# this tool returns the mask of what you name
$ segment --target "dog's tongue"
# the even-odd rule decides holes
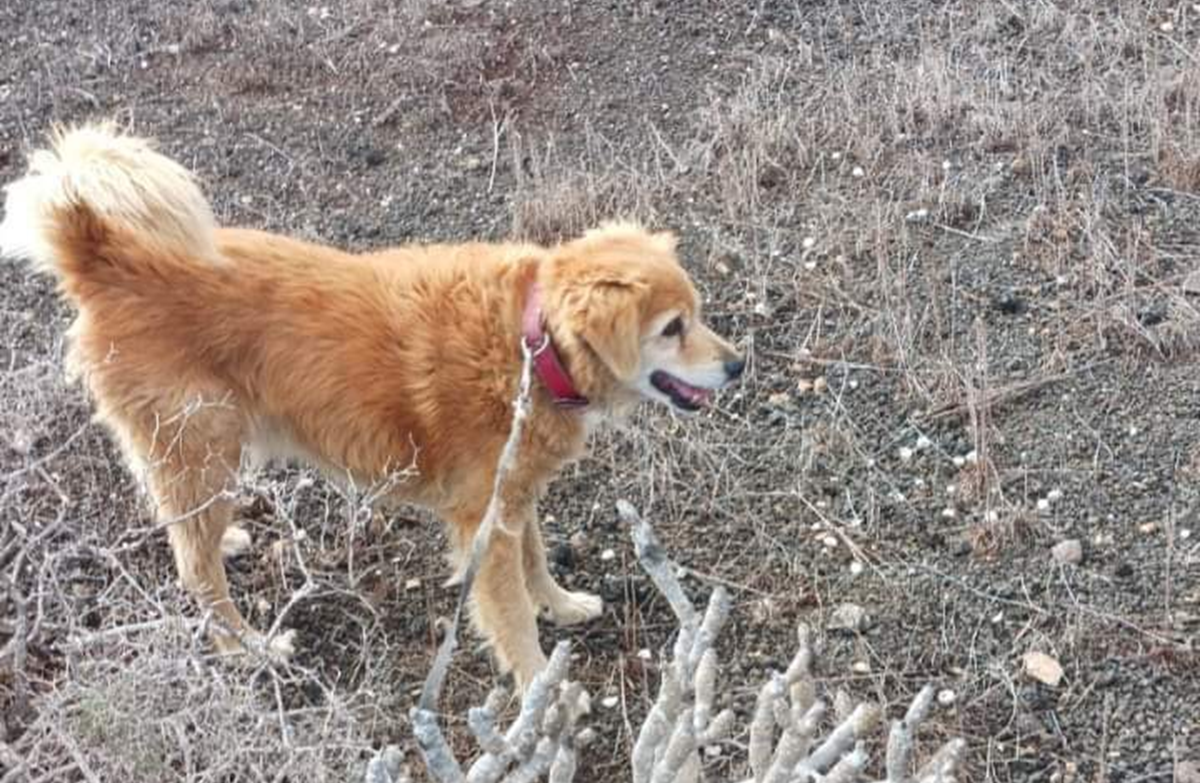
[[[669,382],[673,389],[681,396],[694,405],[701,406],[707,405],[712,396],[711,390],[690,385],[678,378],[671,376]]]

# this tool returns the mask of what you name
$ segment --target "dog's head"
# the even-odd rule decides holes
[[[555,333],[577,380],[588,395],[611,393],[618,398],[638,395],[664,402],[681,411],[696,411],[708,403],[714,390],[740,377],[746,362],[736,349],[702,322],[699,296],[676,255],[675,235],[665,232],[652,233],[632,224],[608,224],[556,249],[550,268],[548,282]]]

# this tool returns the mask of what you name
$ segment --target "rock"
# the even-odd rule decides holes
[[[1082,560],[1083,556],[1082,543],[1077,539],[1067,539],[1056,544],[1051,550],[1051,556],[1056,562],[1067,565],[1078,565]]]
[[[615,709],[620,703],[619,697],[614,695],[612,696],[608,696],[603,698],[600,703],[603,708],[608,709]]]
[[[1051,687],[1057,687],[1061,681],[1064,673],[1061,664],[1053,657],[1045,653],[1034,651],[1029,651],[1022,656],[1022,661],[1025,674],[1035,680]]]
[[[945,708],[954,705],[956,702],[958,697],[956,692],[951,689],[942,689],[936,694],[936,699],[939,705]]]
[[[561,570],[567,572],[573,571],[576,567],[577,563],[577,558],[574,550],[570,544],[566,543],[559,543],[552,548],[549,554],[549,558],[552,564]]]
[[[828,630],[840,630],[855,633],[863,632],[869,625],[869,615],[863,607],[852,603],[843,603],[834,609],[831,615],[827,626]]]
[[[609,548],[602,551],[600,555],[600,560],[603,562],[610,562],[616,559],[616,553],[614,549]]]

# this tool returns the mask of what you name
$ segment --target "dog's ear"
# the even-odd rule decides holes
[[[603,281],[591,284],[581,328],[581,337],[614,375],[622,381],[634,378],[640,364],[642,314],[646,291],[646,286],[636,282]]]

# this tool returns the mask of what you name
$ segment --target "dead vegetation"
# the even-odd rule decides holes
[[[552,241],[620,213],[678,229],[721,331],[740,335],[753,357],[746,384],[698,422],[643,411],[554,488],[545,508],[565,582],[604,593],[608,617],[576,636],[571,670],[596,698],[590,725],[605,739],[584,750],[580,780],[621,780],[662,678],[646,657],[670,642],[675,625],[645,582],[610,508],[625,497],[654,517],[693,597],[724,585],[736,603],[720,649],[733,683],[761,682],[804,620],[825,648],[825,679],[857,694],[911,695],[927,680],[946,684],[958,700],[930,719],[939,735],[967,738],[966,780],[1166,780],[1197,758],[1194,648],[1200,589],[1196,579],[1194,361],[1200,334],[1193,274],[1199,245],[1197,15],[1190,5],[1122,0],[1111,3],[948,3],[935,12],[917,5],[828,3],[787,12],[767,3],[702,47],[676,31],[651,47],[636,36],[705,22],[643,2],[606,15],[630,20],[616,56],[591,58],[602,19],[577,2],[561,9],[564,33],[526,35],[483,4],[225,5],[145,31],[107,9],[93,41],[60,51],[54,37],[26,22],[27,48],[6,65],[0,96],[37,109],[0,124],[0,139],[34,139],[48,114],[80,116],[137,87],[142,58],[152,82],[137,116],[198,161],[228,217],[367,245],[417,236],[495,232]],[[374,518],[305,472],[259,473],[245,489],[259,546],[235,571],[250,614],[268,625],[309,573],[318,588],[291,610],[309,643],[306,674],[244,676],[209,666],[177,599],[163,542],[138,534],[142,506],[103,435],[87,424],[87,401],[57,376],[61,316],[44,287],[5,267],[0,356],[0,742],[37,769],[0,754],[0,779],[72,779],[160,772],[156,758],[203,781],[207,769],[339,780],[377,748],[409,737],[408,712],[437,642],[436,618],[451,610],[435,532],[404,513]],[[533,111],[612,62],[606,96],[629,91],[629,74],[653,73],[666,53],[688,88],[606,110],[599,98],[557,125]],[[483,657],[462,653],[443,696],[447,740],[463,759],[475,750],[461,717],[495,682]],[[237,94],[210,118],[173,124],[144,106],[186,77]],[[1051,655],[1065,670],[1057,687],[1030,678],[1021,661],[1030,650]],[[840,602],[865,606],[873,624],[850,633],[828,622]],[[1053,561],[1049,546],[1067,538],[1081,543],[1081,565]],[[734,687],[721,705],[748,719],[754,695]],[[701,758],[715,779],[737,774],[728,752]],[[75,651],[70,639],[146,623]],[[15,142],[0,150],[8,180],[21,165]],[[61,62],[94,75],[61,88]],[[351,218],[385,226],[381,235],[355,233]],[[194,144],[202,121],[214,147]],[[302,130],[317,115],[332,125]]]

